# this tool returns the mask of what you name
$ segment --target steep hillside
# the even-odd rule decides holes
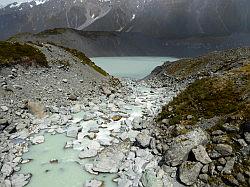
[[[205,76],[210,76],[217,75],[241,66],[248,63],[246,59],[250,58],[250,48],[238,48],[236,49],[232,49],[225,51],[220,51],[209,53],[205,55],[193,58],[186,58],[176,61],[172,63],[166,62],[161,66],[157,67],[146,79],[153,81],[157,84],[161,85],[170,78],[177,80],[184,80],[189,79],[194,80],[200,77]]]
[[[181,182],[186,185],[191,185],[195,184],[199,186],[209,185],[214,186],[249,186],[250,182],[250,162],[249,158],[250,150],[250,67],[250,48],[240,48],[221,52],[217,52],[196,58],[180,60],[171,64],[167,63],[153,72],[150,80],[168,81],[171,77],[174,85],[180,82],[189,80],[190,84],[168,104],[162,108],[162,112],[157,117],[156,122],[158,138],[167,148],[164,154],[163,164],[176,168],[178,177]]]
[[[72,100],[76,100],[80,98],[84,98],[89,93],[99,92],[102,85],[108,85],[109,80],[110,78],[106,72],[96,65],[81,52],[74,49],[64,48],[49,44],[41,45],[43,44],[37,45],[30,43],[21,44],[17,43],[1,42],[0,45],[0,66],[1,84],[0,91],[1,97],[0,102],[2,103],[7,102],[12,100],[17,102],[21,102],[25,100],[37,100],[37,97],[43,104],[54,103],[62,103],[66,104]]]

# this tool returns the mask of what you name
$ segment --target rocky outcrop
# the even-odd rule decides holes
[[[205,144],[208,142],[208,138],[206,132],[205,132],[201,129],[197,129],[195,130],[190,132],[184,135],[179,136],[174,139],[170,145],[169,149],[166,151],[165,156],[165,162],[170,165],[172,166],[176,166],[181,164],[183,161],[187,160],[189,154],[191,150],[197,146],[204,144]]]
[[[162,145],[166,147],[164,154],[163,168],[172,174],[177,170],[179,179],[183,184],[188,185],[204,186],[208,185],[222,186],[226,185],[235,186],[249,186],[249,173],[250,169],[249,156],[248,127],[250,115],[249,110],[249,87],[250,63],[249,65],[250,53],[249,48],[244,48],[212,53],[200,57],[181,60],[173,63],[165,63],[162,67],[158,67],[151,75],[148,81],[155,81],[153,85],[160,85],[166,81],[169,85],[169,80],[176,83],[190,82],[182,92],[164,107],[156,120],[158,128],[155,137],[159,139]],[[204,133],[207,136],[199,136]],[[197,134],[196,131],[204,132]],[[205,142],[195,140],[206,140]],[[175,166],[174,168],[169,166]],[[193,136],[189,135],[196,134]]]

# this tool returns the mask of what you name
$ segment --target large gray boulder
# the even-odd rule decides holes
[[[117,173],[121,165],[123,160],[127,157],[125,155],[130,149],[130,142],[125,141],[117,145],[110,147],[108,147],[101,152],[95,159],[93,163],[93,171],[103,173]]]
[[[146,170],[143,175],[142,178],[142,183],[144,187],[163,187],[163,183],[162,179],[158,176],[157,177],[157,173],[151,169],[147,170]]]
[[[78,134],[79,128],[77,127],[69,127],[66,134],[67,137],[76,138]]]
[[[179,165],[184,161],[187,159],[188,155],[191,150],[199,145],[204,144],[208,141],[208,137],[206,132],[199,128],[196,129],[184,135],[181,135],[173,139],[172,143],[171,143],[170,147],[166,152],[164,157],[167,165],[175,166]]]
[[[14,174],[11,178],[11,183],[13,187],[22,187],[27,185],[28,184],[31,177],[31,174],[24,174],[26,175],[22,174]]]
[[[179,177],[181,181],[182,182],[187,185],[191,185],[195,183],[203,166],[200,162],[194,162],[186,161],[182,163],[179,169]]]
[[[144,133],[139,133],[141,134],[138,134],[136,138],[135,137],[137,144],[143,148],[144,148],[148,147],[152,138],[148,134]]]

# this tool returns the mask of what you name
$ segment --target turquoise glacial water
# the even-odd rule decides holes
[[[21,169],[20,173],[32,173],[32,178],[27,187],[83,187],[87,180],[96,179],[104,181],[104,185],[112,187],[116,186],[116,183],[113,182],[114,175],[108,174],[100,174],[97,176],[91,174],[85,171],[83,167],[84,163],[90,163],[92,161],[88,159],[81,160],[78,158],[79,152],[78,150],[70,149],[63,149],[67,141],[72,139],[67,137],[63,134],[51,135],[47,133],[43,136],[45,136],[45,142],[41,144],[30,146],[29,151],[23,155],[23,159],[32,159],[32,161],[28,163],[20,165]],[[57,159],[59,163],[49,163],[53,159]],[[83,163],[82,166],[78,163]]]
[[[117,77],[130,78],[141,79],[150,74],[153,69],[158,66],[163,64],[164,62],[168,61],[172,62],[178,60],[177,58],[169,57],[97,57],[95,58],[91,58],[92,61],[112,75]]]

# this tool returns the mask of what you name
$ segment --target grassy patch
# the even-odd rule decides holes
[[[250,58],[250,48],[240,48],[236,49],[232,49],[225,51],[216,52],[210,53],[206,55],[190,59],[182,59],[178,61],[169,64],[166,69],[166,73],[170,75],[176,76],[182,79],[183,79],[190,76],[194,76],[198,74],[204,75],[208,75],[210,72],[227,71],[233,68],[233,64],[242,60]]]
[[[62,34],[68,29],[62,28],[57,28],[53,29],[47,30],[41,32],[35,35],[37,35],[37,36],[52,35]]]
[[[203,117],[207,119],[211,118],[215,116],[223,116],[229,114],[239,114],[245,117],[249,117],[249,108],[249,103],[241,98],[242,94],[248,93],[249,89],[248,85],[250,81],[247,77],[238,77],[238,74],[236,77],[232,77],[226,76],[220,77],[206,78],[196,81],[192,84],[171,102],[167,106],[163,107],[163,109],[159,116],[160,120],[167,118],[171,119],[170,120],[170,124],[193,124],[197,122],[199,117]],[[187,121],[187,116],[190,115],[195,117],[191,120]],[[173,110],[171,112],[167,109],[172,106]]]
[[[23,44],[6,42],[0,42],[0,67],[3,66],[9,66],[17,64],[20,64],[29,66],[31,65],[48,66],[48,63],[44,54],[39,50],[32,46],[27,44]]]
[[[87,57],[86,56],[85,54],[75,49],[65,48],[67,47],[61,47],[63,48],[67,51],[71,53],[74,56],[80,59],[83,64],[86,64],[91,67],[95,70],[101,74],[105,76],[108,76],[108,73],[98,66]]]

